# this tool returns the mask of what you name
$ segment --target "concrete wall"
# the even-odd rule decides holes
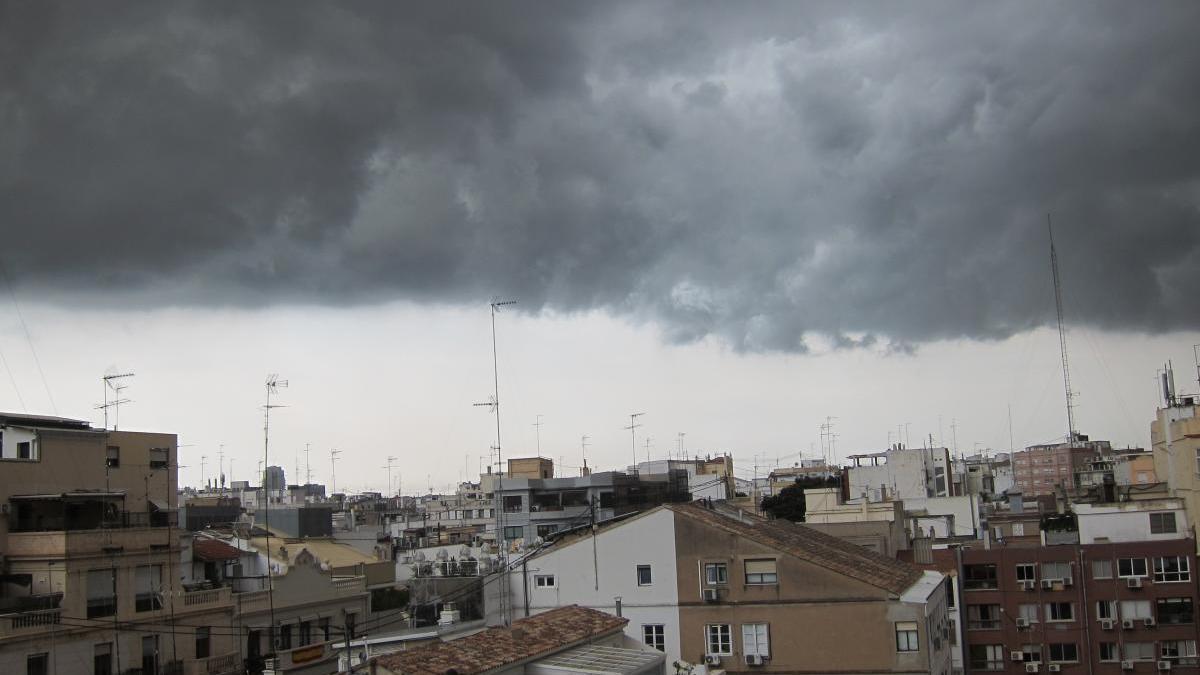
[[[917,498],[904,500],[904,509],[909,512],[924,511],[930,515],[937,516],[952,516],[954,525],[953,536],[974,536],[979,522],[978,505],[977,497],[970,495],[958,497]]]
[[[1105,539],[1111,542],[1125,542],[1171,540],[1190,536],[1191,532],[1183,500],[1156,500],[1097,505],[1079,504],[1073,506],[1078,520],[1079,540],[1081,544],[1090,544]],[[1175,533],[1151,533],[1150,513],[1175,513]]]
[[[630,620],[624,633],[641,643],[643,624],[663,624],[667,661],[680,659],[676,551],[673,512],[660,509],[621,524],[601,529],[595,537],[585,536],[529,560],[526,566],[513,576],[510,590],[515,619],[524,616],[524,577],[527,581],[530,615],[557,607],[575,604],[615,614],[615,596],[622,597],[623,616]],[[637,565],[651,565],[652,585],[639,586],[637,580]],[[555,575],[556,585],[551,588],[537,588],[535,576]]]

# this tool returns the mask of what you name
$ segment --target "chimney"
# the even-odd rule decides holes
[[[623,617],[622,606],[622,596],[615,596],[614,599],[615,609],[615,613],[617,617]]]

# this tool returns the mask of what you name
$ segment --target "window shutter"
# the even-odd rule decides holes
[[[747,560],[745,563],[745,572],[748,574],[763,574],[768,573],[772,574],[776,573],[776,560]]]

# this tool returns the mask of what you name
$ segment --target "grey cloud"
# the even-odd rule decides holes
[[[601,309],[661,325],[668,340],[691,341],[715,335],[737,349],[805,351],[805,334],[823,334],[835,348],[869,347],[884,339],[899,350],[943,337],[1000,338],[1047,323],[1052,314],[1044,213],[1054,212],[1070,317],[1106,329],[1153,331],[1200,327],[1199,45],[1190,34],[1200,10],[1189,2],[1135,8],[1115,2],[1082,7],[796,4],[769,5],[585,3],[402,6],[391,3],[128,3],[116,6],[12,2],[0,5],[0,197],[6,264],[23,288],[60,301],[166,304],[372,303],[398,297],[441,303],[477,302],[498,293],[517,296],[527,311]]]

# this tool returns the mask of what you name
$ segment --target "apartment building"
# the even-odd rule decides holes
[[[1197,667],[1195,548],[1181,503],[1174,501],[1075,506],[1079,525],[1073,537],[1044,538],[1048,545],[996,545],[961,548],[960,602],[964,625],[964,659],[968,671],[1057,672],[1096,675],[1193,669]],[[1055,522],[1070,522],[1070,515]]]
[[[669,504],[565,536],[523,562],[512,573],[510,602],[515,611],[534,614],[571,603],[627,617],[626,635],[666,653],[667,661],[733,672],[827,673],[832,672],[949,673],[951,665],[944,578],[937,572],[925,572],[798,524],[764,520],[689,504]]]
[[[848,499],[865,498],[872,502],[921,498],[948,497],[953,495],[952,466],[950,452],[947,448],[906,448],[900,444],[882,452],[851,455],[846,458],[853,464],[844,470],[845,489],[844,494]]]
[[[96,430],[82,420],[1,413],[0,422],[0,506],[7,517],[0,520],[0,557],[3,567],[0,588],[0,672],[35,675],[50,673],[182,672],[209,675],[242,672],[235,638],[229,631],[234,610],[229,589],[190,589],[180,584],[180,532],[177,527],[175,434]]]
[[[1078,434],[1071,443],[1035,445],[1012,454],[1012,467],[1015,488],[1027,496],[1052,495],[1059,486],[1072,493],[1078,485],[1077,474],[1088,475],[1096,458],[1112,456],[1111,444],[1107,441],[1090,441],[1087,436]]]
[[[1151,423],[1151,440],[1156,478],[1168,483],[1170,495],[1183,499],[1190,522],[1195,523],[1200,522],[1200,401],[1193,397],[1177,398],[1171,395],[1163,406],[1157,410],[1155,421]]]

